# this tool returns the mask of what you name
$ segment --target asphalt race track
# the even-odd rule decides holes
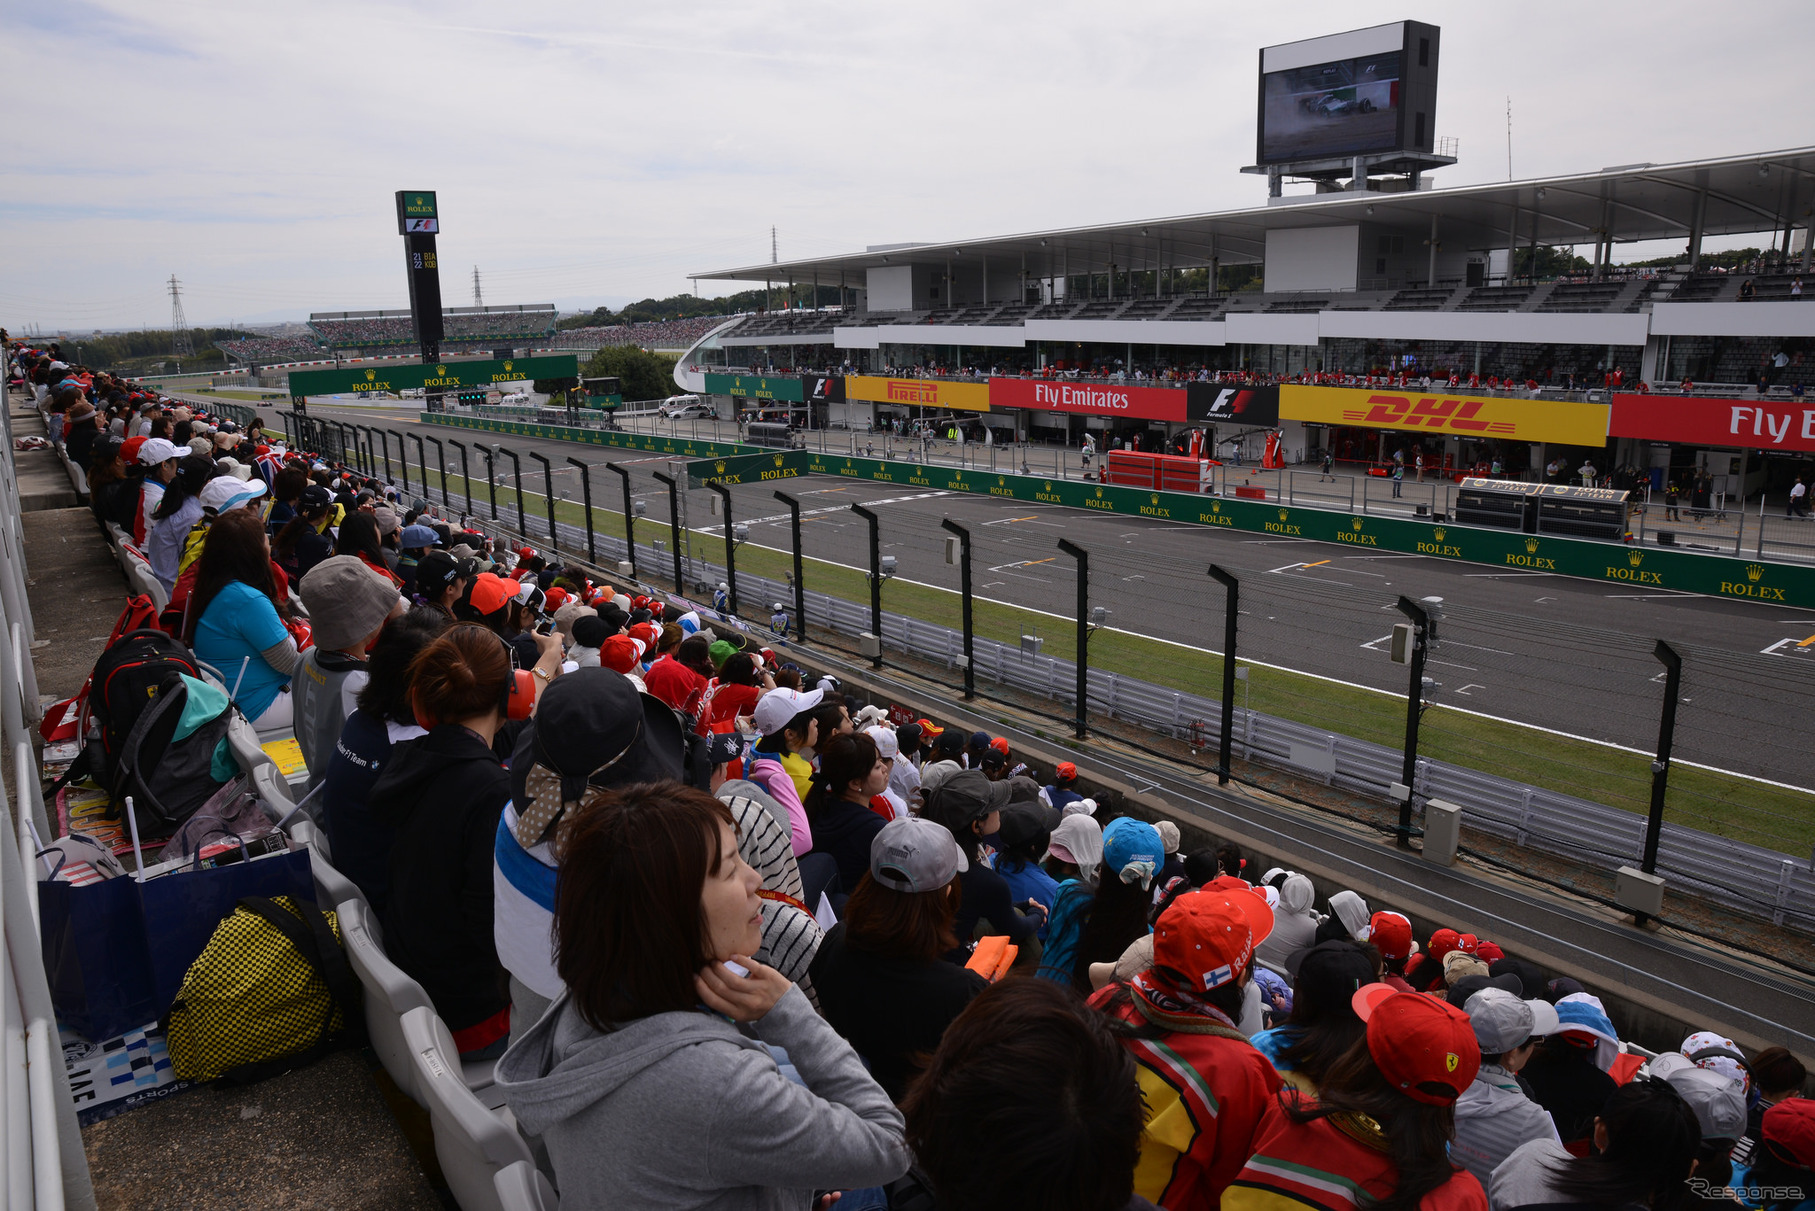
[[[1060,616],[1041,620],[1043,634],[1069,628],[1076,589],[1073,563],[1055,545],[1064,536],[1092,552],[1092,605],[1108,607],[1109,625],[1195,646],[1221,648],[1223,593],[1205,572],[1214,561],[1243,580],[1242,657],[1403,694],[1408,673],[1386,653],[1398,596],[1444,598],[1441,644],[1427,668],[1434,701],[1648,751],[1656,744],[1662,667],[1651,654],[1657,638],[1673,644],[1686,656],[1676,757],[1804,787],[1815,787],[1815,758],[1806,742],[1808,691],[1815,664],[1815,618],[1811,612],[1408,555],[1358,555],[1353,548],[1025,504],[974,496],[811,477],[733,488],[734,514],[755,545],[791,550],[787,512],[772,496],[777,486],[801,498],[807,556],[867,568],[867,525],[848,508],[861,502],[881,514],[883,552],[897,556],[901,578],[957,590],[959,569],[944,562],[942,517],[971,528],[977,596]],[[667,489],[651,478],[675,459],[516,436],[508,448],[543,453],[559,467],[570,457],[626,464],[650,522],[668,523]],[[318,402],[309,415],[414,431],[416,411]],[[691,492],[685,519],[699,530],[716,529],[706,489]],[[594,479],[595,504],[616,509],[619,482],[613,476]],[[578,500],[577,473],[570,468],[556,479],[557,495]],[[525,491],[540,491],[540,467],[526,459]]]

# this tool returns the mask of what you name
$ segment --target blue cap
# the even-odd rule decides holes
[[[1117,873],[1124,883],[1140,882],[1143,887],[1149,886],[1153,877],[1164,861],[1163,844],[1157,830],[1150,824],[1128,817],[1121,817],[1111,823],[1103,832],[1103,870]]]
[[[403,528],[400,545],[405,548],[433,547],[441,540],[436,531],[426,525],[413,524]]]

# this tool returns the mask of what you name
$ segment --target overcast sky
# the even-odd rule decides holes
[[[768,260],[772,224],[784,259],[860,249],[868,243],[950,239],[1258,204],[1265,180],[1236,171],[1254,158],[1257,47],[1409,17],[1442,25],[1442,71],[1435,134],[1459,138],[1461,163],[1436,175],[1440,188],[1507,177],[1506,98],[1513,98],[1513,172],[1520,177],[1786,148],[1812,141],[1800,70],[1815,42],[1807,3],[1593,0],[1463,4],[1342,2],[881,3],[752,0],[633,5],[530,0],[502,3],[299,0],[275,4],[172,0],[0,0],[11,38],[0,81],[6,116],[0,326],[80,329],[169,324],[168,277],[178,275],[191,324],[302,318],[311,310],[407,306],[394,189],[439,191],[444,301],[470,304],[472,267],[482,268],[485,302],[595,306],[688,290],[687,274]]]

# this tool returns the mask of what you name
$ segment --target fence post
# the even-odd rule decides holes
[[[407,461],[407,444],[403,434],[393,430],[386,430],[392,435],[398,437],[399,445],[398,467],[400,476],[403,482],[403,493],[407,494],[409,490],[409,485]]]
[[[874,512],[859,504],[851,504],[851,510],[867,520],[869,529],[869,575],[871,594],[871,632],[875,637],[877,649],[872,659],[872,667],[880,669],[882,665],[881,647],[882,633],[881,574],[879,528],[879,518]]]
[[[788,507],[791,517],[793,560],[793,580],[795,597],[797,638],[804,643],[807,636],[807,626],[803,577],[803,556],[799,500],[785,493],[775,490],[774,497]]]
[[[429,489],[424,438],[418,433],[409,434],[417,446],[421,481],[420,488],[423,498],[427,498]]]
[[[596,566],[597,560],[589,466],[581,460],[570,457],[566,461],[579,469],[583,495],[588,561]]]
[[[1074,722],[1076,739],[1085,739],[1087,734],[1088,643],[1091,629],[1088,604],[1089,582],[1089,551],[1066,539],[1059,539],[1057,546],[1062,552],[1073,557],[1076,562],[1077,591],[1076,610],[1076,681],[1077,715]]]
[[[969,530],[948,518],[941,520],[941,527],[959,538],[960,546],[961,613],[964,668],[964,697],[969,700],[975,697],[974,645],[971,535]]]
[[[1226,785],[1230,779],[1233,731],[1239,584],[1238,578],[1217,565],[1211,565],[1207,573],[1225,587],[1225,610],[1222,695],[1217,773],[1219,785]]]
[[[552,468],[550,460],[542,454],[531,451],[528,456],[542,464],[545,478],[545,501],[548,524],[548,544],[551,552],[558,552],[558,540],[556,526],[555,506],[556,500],[552,477]]]
[[[1424,607],[1401,594],[1397,602],[1397,609],[1413,622],[1413,639],[1410,666],[1402,771],[1400,781],[1405,788],[1405,798],[1401,800],[1396,843],[1403,848],[1410,848],[1412,808],[1411,789],[1415,783],[1419,726],[1423,710],[1423,676],[1430,617]]]
[[[633,580],[640,580],[636,565],[636,556],[634,534],[634,516],[632,493],[628,468],[618,463],[608,461],[605,465],[608,470],[620,476],[622,484],[624,522],[627,552]]]
[[[1658,639],[1653,654],[1665,667],[1665,685],[1656,756],[1651,765],[1652,785],[1641,870],[1648,874],[1654,873],[1662,828],[1683,664],[1682,657],[1670,644]],[[1647,914],[1639,913],[1634,915],[1636,923],[1642,926],[1647,921]]]
[[[738,542],[734,526],[730,488],[721,482],[710,482],[706,486],[720,497],[723,520],[723,533],[725,557],[728,613],[736,617],[739,613],[738,588],[735,563],[735,549]]]
[[[424,439],[436,447],[441,484],[441,503],[444,508],[448,505],[448,495],[445,450],[442,440],[431,436]],[[424,490],[424,496],[428,496],[428,489],[425,475]]]
[[[455,439],[448,439],[448,444],[454,447],[459,452],[462,466],[462,475],[466,505],[465,513],[469,515],[474,511],[472,501],[470,482],[470,471],[468,455],[468,449],[465,443]]]
[[[513,451],[499,445],[496,448],[499,454],[510,458],[513,464],[515,491],[515,500],[518,522],[518,532],[526,542],[528,535],[524,510],[520,457]]]
[[[667,485],[669,496],[671,520],[671,540],[673,559],[673,570],[677,594],[685,595],[685,586],[682,562],[678,488],[674,476],[658,471],[652,474],[656,480]]]

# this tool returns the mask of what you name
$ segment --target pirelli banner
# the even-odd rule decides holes
[[[843,381],[846,400],[850,400],[951,410],[986,412],[990,411],[990,386],[986,383],[970,383],[923,379],[908,379],[871,376],[846,376]]]
[[[1286,384],[1280,387],[1280,418],[1327,425],[1360,427],[1449,436],[1503,439],[1601,448],[1606,443],[1609,430],[1608,405],[1554,400],[1437,394],[1415,391],[1337,388]]]

